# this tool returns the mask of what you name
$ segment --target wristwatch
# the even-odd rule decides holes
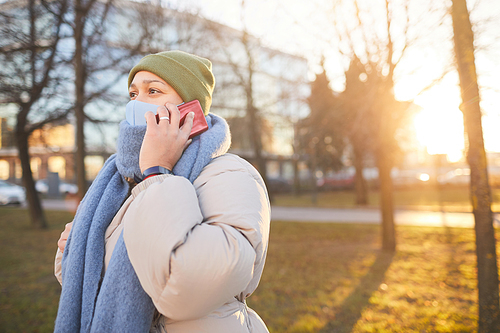
[[[172,174],[174,173],[170,170],[164,167],[160,166],[152,166],[154,167],[147,168],[142,174],[141,178],[139,179],[135,177],[134,176],[136,183],[138,183],[142,181],[148,177],[156,175],[165,174]]]

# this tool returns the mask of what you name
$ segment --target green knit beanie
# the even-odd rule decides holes
[[[129,88],[136,73],[140,71],[148,71],[160,77],[175,89],[184,102],[188,102],[198,99],[206,116],[209,112],[212,101],[212,95],[215,84],[215,79],[212,70],[212,65],[209,60],[195,55],[180,51],[167,51],[146,56],[140,60],[138,64],[132,68],[129,74],[128,81]]]

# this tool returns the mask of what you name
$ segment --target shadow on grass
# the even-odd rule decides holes
[[[354,326],[361,316],[362,311],[366,307],[371,296],[379,287],[383,281],[387,270],[390,266],[395,253],[391,253],[380,251],[376,259],[368,272],[360,281],[358,286],[344,301],[336,312],[335,319],[326,324],[320,332],[321,333],[346,333],[351,332]]]

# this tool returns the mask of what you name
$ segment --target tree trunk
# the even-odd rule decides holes
[[[364,206],[368,204],[368,188],[365,179],[363,175],[363,156],[362,152],[358,149],[354,149],[354,156],[355,178],[355,184],[356,204]]]
[[[253,98],[247,95],[247,115],[249,119],[250,137],[254,153],[255,162],[256,166],[264,181],[268,190],[268,194],[271,202],[274,196],[269,187],[267,177],[267,167],[265,158],[262,155],[262,146],[260,117],[257,114],[257,109],[253,105]],[[251,89],[248,90],[252,91]]]
[[[264,159],[262,155],[262,144],[260,127],[260,120],[256,113],[258,113],[256,109],[251,103],[247,107],[247,113],[249,117],[250,136],[251,138],[252,146],[254,154],[255,162],[259,171],[264,179],[266,179],[266,164]]]
[[[299,196],[301,193],[301,186],[300,181],[298,163],[299,165],[299,159],[294,156],[292,159],[293,166],[294,182],[293,180],[294,188],[293,186],[295,196]]]
[[[79,198],[82,199],[86,192],[87,186],[85,171],[85,156],[86,154],[84,128],[85,116],[84,109],[85,87],[85,74],[83,54],[83,39],[85,20],[81,0],[75,0],[75,28],[74,32],[75,44],[75,54],[74,58],[75,74],[75,97],[76,139],[76,149],[75,160],[77,180]]]
[[[377,136],[378,136],[376,152],[377,164],[379,175],[380,206],[382,219],[382,250],[392,252],[396,251],[396,239],[394,215],[393,192],[393,185],[391,173],[394,163],[394,154],[393,150],[396,146],[394,137],[395,133],[394,124],[384,120],[394,114],[394,109],[396,106],[396,102],[392,93],[393,83],[392,78],[388,78],[388,80],[381,85],[381,90],[379,94],[378,106],[381,113],[380,121],[378,125]]]
[[[26,194],[32,227],[39,229],[43,229],[47,228],[46,220],[42,208],[40,200],[35,188],[35,184],[32,173],[30,162],[28,139],[29,133],[25,133],[26,118],[24,115],[28,113],[21,111],[18,114],[16,129],[16,142],[18,149],[22,170],[22,181],[26,190]]]
[[[392,164],[387,157],[383,153],[379,153],[378,160],[379,183],[381,216],[382,218],[382,249],[385,251],[394,252],[396,248],[395,226],[394,219],[393,194],[393,190],[391,174]],[[385,150],[386,148],[381,147],[380,150]]]
[[[471,171],[471,180],[470,187],[473,210],[475,221],[476,247],[478,274],[478,288],[479,310],[478,332],[500,332],[499,287],[495,237],[491,207],[492,198],[488,180],[487,163],[483,139],[479,91],[477,81],[474,54],[474,39],[468,12],[465,0],[452,0],[452,12],[454,35],[455,51],[460,81],[462,101],[461,109],[464,115],[464,122],[469,144],[468,149],[468,161]]]
[[[253,81],[254,65],[253,56],[251,53],[248,43],[248,37],[245,31],[244,33],[243,40],[247,55],[247,65],[248,75],[245,88],[247,105],[246,106],[246,111],[249,122],[250,136],[254,153],[255,162],[258,170],[262,177],[267,188],[270,201],[273,199],[273,194],[268,185],[267,174],[267,165],[266,161],[262,155],[262,119],[258,113],[258,109],[255,107],[253,97]]]
[[[310,174],[311,199],[311,203],[315,206],[317,203],[318,190],[317,183],[316,174],[317,164],[317,160],[316,147],[311,147],[309,156],[310,156],[309,164]]]
[[[48,227],[44,216],[39,197],[36,191],[30,164],[29,147],[28,139],[29,137],[29,132],[27,132],[27,120],[29,111],[32,104],[33,93],[36,85],[36,45],[37,41],[35,1],[29,0],[30,26],[30,55],[31,93],[29,104],[21,104],[17,117],[15,132],[16,136],[16,142],[22,169],[22,181],[26,190],[26,194],[32,226],[38,229],[44,229]]]

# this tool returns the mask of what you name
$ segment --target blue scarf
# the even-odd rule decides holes
[[[155,308],[149,296],[145,293],[129,260],[122,232],[115,247],[107,269],[104,275],[105,235],[106,229],[128,195],[129,185],[123,177],[133,178],[140,175],[139,153],[147,126],[130,126],[126,120],[120,123],[120,131],[117,146],[117,152],[108,159],[82,200],[75,216],[73,226],[64,251],[62,262],[62,289],[54,332],[149,332]],[[215,115],[211,114],[206,116],[209,130],[194,138],[173,169],[175,175],[182,176],[193,182],[208,163],[214,158],[226,153],[230,145],[229,129],[225,120]]]

